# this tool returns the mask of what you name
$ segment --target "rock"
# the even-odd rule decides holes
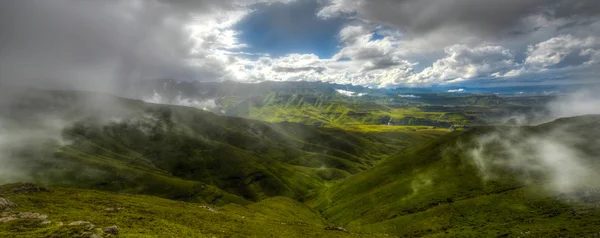
[[[18,183],[20,184],[15,184],[13,187],[13,193],[18,194],[23,194],[41,192],[47,192],[48,190],[35,184],[29,183]]]
[[[15,206],[16,205],[9,200],[1,197],[0,198],[0,211],[8,210],[10,208]]]
[[[70,226],[78,226],[91,225],[91,223],[86,221],[75,221],[68,224]]]
[[[119,231],[119,230],[118,226],[114,225],[113,226],[109,226],[109,227],[102,228],[102,231],[107,234],[116,235],[118,235]]]
[[[3,213],[2,217],[0,217],[0,223],[3,223],[15,220],[34,220],[39,221],[42,225],[46,225],[52,223],[48,219],[47,220],[48,216],[42,214],[30,212],[22,212],[18,213],[14,213],[10,214]]]
[[[209,211],[213,212],[217,212],[217,210],[215,208],[208,206],[201,205],[200,207]]]
[[[0,219],[0,223],[4,223],[9,222],[15,220],[19,219],[18,218],[10,216],[8,217],[1,217]]]
[[[30,219],[43,220],[47,220],[48,216],[46,215],[41,214],[37,213],[29,212],[22,212],[15,215],[20,219]]]
[[[83,226],[90,230],[94,229],[95,227],[95,225],[87,221],[77,221],[69,223],[69,226]]]
[[[89,237],[92,238],[102,238],[104,237],[98,234],[93,234]]]
[[[105,208],[105,211],[119,211],[124,209],[126,208],[120,207],[115,207],[117,208],[113,207],[108,207],[110,208]]]
[[[325,230],[329,230],[338,231],[347,232],[347,230],[345,228],[341,227],[326,227]]]

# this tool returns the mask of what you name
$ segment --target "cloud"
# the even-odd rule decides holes
[[[181,95],[181,93],[174,98],[170,99],[162,95],[155,91],[152,96],[142,98],[143,101],[151,103],[160,104],[178,105],[183,106],[192,107],[206,111],[210,111],[219,108],[215,99],[209,99],[201,100],[194,98],[186,98]]]
[[[585,117],[572,120],[563,120],[559,122],[553,122],[551,126],[542,124],[540,130],[532,130],[526,127],[501,128],[497,130],[477,136],[475,140],[475,147],[471,148],[467,152],[485,180],[493,180],[498,178],[508,171],[510,175],[525,184],[544,184],[552,193],[570,193],[592,186],[597,186],[598,176],[595,172],[598,168],[594,162],[598,154],[594,153],[600,149],[600,143],[597,139],[598,128],[595,117]],[[557,98],[546,105],[547,115],[536,115],[536,119],[540,119],[547,123],[560,118],[582,116],[592,114],[600,114],[600,110],[597,106],[600,102],[596,87],[587,89],[579,90]]]
[[[417,99],[415,98],[420,98],[422,97],[410,94],[399,94],[401,95],[397,95],[401,98],[407,98],[411,99],[412,98]]]
[[[584,89],[564,95],[560,96],[555,100],[551,102],[547,105],[551,119],[567,117],[579,116],[591,114],[600,114],[600,95],[597,93],[600,88],[596,87],[592,87],[590,88]]]
[[[586,71],[592,71],[600,62],[600,39],[594,36],[584,37],[575,37],[571,35],[560,35],[536,44],[528,46],[525,59],[521,67],[512,70],[503,75],[507,77],[513,77],[527,75],[531,75],[542,72],[551,72],[555,74],[560,74],[560,71],[572,70],[576,70],[580,73]]]
[[[170,78],[181,80],[218,80],[231,79],[226,67],[237,59],[236,53],[245,46],[236,39],[237,32],[230,29],[233,25],[251,11],[248,7],[253,4],[274,2],[269,0],[175,1],[166,0],[96,1],[56,0],[51,1],[33,0],[29,1],[4,1],[0,3],[0,46],[2,54],[0,61],[0,84],[89,90],[110,92],[123,95],[128,94],[134,81],[143,79]]]
[[[169,75],[183,76],[191,71],[183,61],[187,56],[190,43],[181,28],[184,19],[175,14],[171,14],[167,7],[152,1],[74,1],[66,0],[44,1],[34,0],[32,1],[8,1],[0,3],[0,32],[2,36],[2,57],[0,61],[1,79],[3,83],[40,85],[90,89],[108,91],[117,91],[134,79],[148,77],[159,77]]]
[[[339,52],[331,58],[334,60],[338,60],[346,58],[361,63],[360,71],[367,71],[397,67],[410,68],[412,64],[408,61],[401,58],[402,53],[397,41],[391,37],[385,37],[381,39],[373,39],[373,32],[376,28],[363,25],[351,25],[342,29],[339,36],[343,46]]]
[[[447,91],[447,92],[452,93],[459,93],[464,92],[466,91],[462,88],[458,89],[452,89]]]
[[[517,0],[495,1],[467,0],[384,0],[375,2],[366,0],[330,0],[328,5],[319,11],[317,15],[324,18],[329,18],[343,16],[352,16],[380,24],[393,26],[412,35],[422,35],[444,29],[467,29],[467,31],[480,36],[491,35],[501,35],[520,28],[526,18],[537,15],[542,15],[547,18],[555,19],[560,18],[580,18],[600,15],[593,9],[598,9],[600,4],[593,0],[585,0],[575,3],[565,0]]]
[[[529,47],[527,57],[525,61],[525,67],[533,69],[542,69],[550,67],[560,65],[564,66],[577,65],[598,63],[598,59],[600,59],[600,40],[595,37],[577,38],[570,35],[561,35]]]
[[[516,66],[515,57],[509,50],[500,46],[484,46],[473,48],[463,45],[455,45],[445,49],[447,56],[434,62],[432,66],[425,69],[414,77],[419,81],[442,82],[456,80],[463,80],[490,76],[511,70]]]
[[[368,94],[365,93],[359,93],[351,91],[344,90],[340,89],[336,89],[335,91],[340,94],[349,97],[360,97]]]
[[[510,174],[516,179],[525,184],[530,184],[544,180],[552,193],[570,193],[589,185],[597,179],[594,169],[589,162],[594,160],[588,155],[583,154],[579,148],[583,145],[585,138],[564,128],[556,128],[539,135],[532,134],[519,129],[507,129],[503,132],[498,131],[480,136],[476,139],[476,147],[467,152],[479,169],[482,176],[485,180],[492,180],[500,178],[500,176]],[[597,147],[598,143],[587,144],[588,147]]]
[[[600,59],[598,40],[600,29],[599,15],[594,11],[599,5],[593,1],[587,0],[572,3],[561,0],[528,0],[490,1],[468,0],[403,0],[399,1],[329,0],[316,14],[324,19],[345,19],[347,25],[338,33],[339,49],[332,58],[320,58],[313,53],[291,54],[275,58],[259,52],[248,53],[251,46],[240,40],[240,29],[235,27],[257,8],[276,2],[290,3],[294,0],[147,0],[117,1],[34,0],[30,1],[6,1],[0,3],[0,83],[42,87],[95,90],[136,97],[135,80],[166,78],[179,80],[220,81],[227,80],[257,82],[269,80],[282,81],[319,81],[375,87],[422,86],[444,83],[464,84],[509,78],[513,80],[549,77],[568,78],[575,74],[585,75],[589,78]],[[578,68],[579,72],[556,70],[563,68]]]
[[[366,0],[331,0],[316,14],[324,19],[339,18],[346,18],[353,24],[340,32],[342,47],[336,59],[346,58],[363,61],[361,66],[362,70],[394,68],[399,62],[408,62],[413,66],[414,75],[392,81],[402,85],[427,85],[439,83],[458,83],[467,84],[479,81],[486,82],[508,78],[514,81],[536,79],[541,82],[555,78],[572,78],[575,72],[556,71],[551,75],[529,69],[538,64],[539,69],[569,67],[584,67],[598,61],[597,50],[593,47],[577,51],[564,42],[556,41],[564,36],[571,36],[573,45],[579,44],[586,45],[586,41],[600,37],[600,15],[595,11],[600,5],[597,1],[587,0],[574,2],[565,0],[527,0],[491,1],[469,0],[399,0],[370,1]],[[372,33],[376,28],[385,29],[377,40],[373,40]],[[553,39],[561,48],[552,48],[543,43]],[[593,75],[590,66],[577,73],[583,75]],[[552,50],[556,50],[554,58],[550,58]],[[562,50],[573,53],[563,55]],[[572,81],[579,80],[583,77],[577,76]],[[553,63],[557,58],[561,58],[559,63]]]

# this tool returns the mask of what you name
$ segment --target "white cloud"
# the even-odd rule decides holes
[[[526,57],[521,67],[516,68],[501,76],[508,77],[522,77],[536,75],[543,73],[553,73],[557,75],[561,74],[561,71],[576,70],[580,73],[592,70],[600,63],[600,39],[594,36],[584,37],[577,37],[570,35],[560,35],[538,43],[537,44],[529,45],[526,53]]]
[[[335,59],[348,58],[354,61],[362,61],[359,68],[366,71],[380,67],[393,68],[402,61],[414,65],[432,65],[419,72],[399,79],[382,81],[412,85],[426,85],[440,83],[457,83],[481,79],[486,80],[508,78],[517,79],[543,76],[534,74],[533,67],[544,70],[551,67],[578,66],[585,67],[600,62],[596,41],[600,27],[599,14],[591,9],[596,9],[600,4],[594,1],[586,0],[576,6],[565,0],[560,0],[549,2],[541,0],[510,0],[483,4],[478,0],[458,0],[454,1],[436,0],[383,0],[379,1],[357,0],[330,0],[316,15],[324,19],[344,17],[350,19],[355,26],[345,28],[340,34],[343,46]],[[383,25],[390,30],[382,40],[371,41],[371,31],[379,25]],[[524,53],[527,60],[520,61]],[[569,77],[563,71],[563,77]]]
[[[425,69],[414,77],[417,81],[434,82],[436,83],[448,81],[457,81],[489,76],[496,76],[500,72],[508,71],[516,66],[513,54],[507,49],[500,46],[484,46],[472,48],[465,45],[455,45],[445,49],[447,56],[434,62],[432,66]]]
[[[449,90],[446,92],[453,93],[457,93],[464,92],[466,91],[462,88],[458,89],[455,89]]]
[[[168,98],[161,95],[154,90],[154,95],[141,99],[146,102],[158,104],[162,104],[177,105],[191,107],[207,111],[217,108],[218,106],[215,99],[200,100],[193,98],[185,98],[180,94],[176,97],[172,99],[168,99]]]
[[[568,35],[561,35],[529,47],[528,50],[528,55],[525,61],[525,67],[533,69],[542,69],[559,64],[565,60],[569,55],[573,54],[576,56],[582,57],[585,64],[597,63],[597,61],[600,57],[600,42],[596,37],[578,38]],[[578,65],[582,62],[572,62]]]
[[[360,97],[368,94],[366,93],[359,93],[351,91],[344,90],[340,89],[336,89],[335,91],[340,94],[345,96],[352,97]]]

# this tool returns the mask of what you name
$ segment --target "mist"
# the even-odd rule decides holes
[[[587,89],[582,89],[570,94],[560,96],[554,101],[550,102],[547,106],[551,119],[555,119],[559,118],[585,115],[592,114],[600,114],[600,94],[598,94],[600,87],[594,87]]]
[[[479,170],[483,180],[487,181],[509,176],[516,179],[524,184],[543,184],[552,193],[572,193],[580,189],[600,185],[600,177],[597,172],[600,167],[597,160],[597,156],[600,152],[599,127],[589,125],[598,125],[595,117],[588,117],[584,115],[600,114],[600,97],[591,89],[582,89],[567,95],[561,95],[546,105],[547,114],[543,115],[536,115],[537,126],[500,127],[489,133],[477,136],[475,140],[475,147],[470,149],[467,153]]]
[[[180,92],[175,98],[171,99],[165,97],[154,91],[153,95],[151,96],[142,97],[142,100],[149,103],[162,104],[175,105],[191,107],[207,111],[211,111],[218,108],[217,104],[216,99],[205,99],[201,100],[196,98],[189,98],[183,97]]]

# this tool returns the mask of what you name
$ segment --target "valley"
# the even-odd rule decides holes
[[[600,184],[590,183],[596,177],[599,118],[593,115],[561,119],[536,126],[520,126],[511,116],[530,114],[524,118],[538,119],[550,97],[532,96],[518,98],[483,95],[421,94],[417,100],[391,97],[383,91],[368,91],[376,96],[343,96],[331,88],[314,87],[310,89],[276,90],[257,96],[251,93],[225,93],[215,100],[219,112],[194,107],[151,103],[99,93],[42,90],[24,94],[4,106],[1,123],[4,136],[0,155],[12,160],[3,169],[19,172],[19,176],[1,177],[6,184],[0,187],[0,196],[15,206],[4,206],[0,224],[0,235],[19,237],[73,237],[108,236],[100,227],[116,225],[122,237],[147,237],[182,236],[190,237],[273,236],[279,237],[412,236],[543,236],[553,235],[582,236],[599,233]],[[559,157],[547,161],[544,146],[560,149]],[[69,225],[83,220],[94,225]],[[23,193],[21,187],[38,189]],[[578,139],[565,141],[562,135]],[[535,166],[529,167],[520,158]]]

